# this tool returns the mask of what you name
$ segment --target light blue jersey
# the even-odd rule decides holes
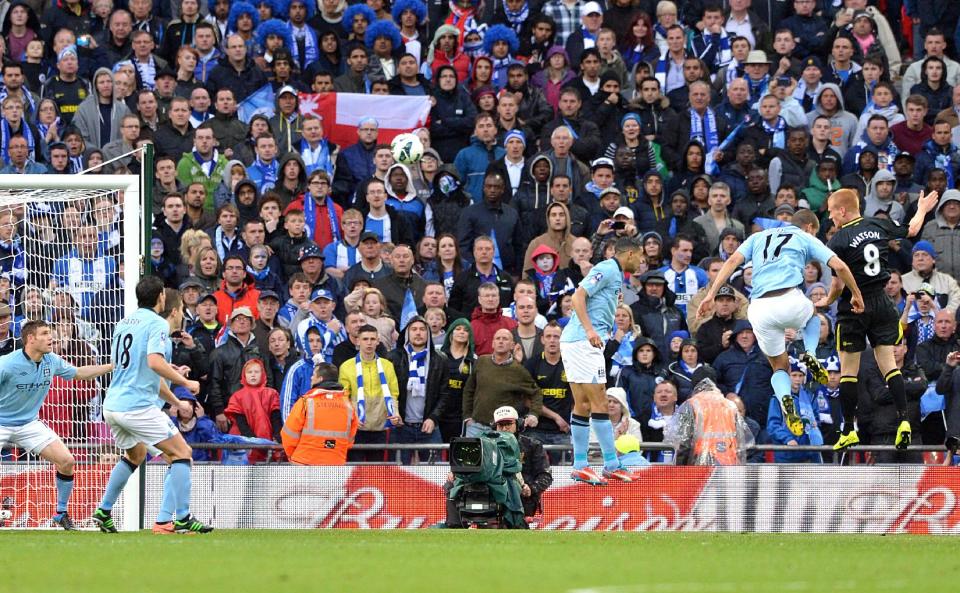
[[[53,353],[44,354],[39,364],[30,359],[21,348],[0,357],[0,426],[11,427],[23,426],[37,419],[39,410],[49,391],[53,377],[57,376],[67,379],[73,379],[78,369]]]
[[[755,299],[769,292],[781,289],[797,287],[802,284],[805,265],[812,260],[818,260],[825,265],[836,254],[815,237],[792,225],[789,225],[754,233],[736,250],[743,255],[747,262],[752,262],[753,269],[751,298]]]
[[[623,272],[616,259],[612,258],[595,265],[579,284],[587,293],[586,308],[588,316],[595,330],[605,342],[613,332],[615,312],[616,308],[620,301],[623,282]],[[577,315],[573,313],[569,321],[563,330],[561,337],[561,342],[575,342],[587,340],[587,335]]]
[[[169,336],[169,324],[151,309],[140,308],[136,312],[120,321],[115,327],[111,350],[111,361],[114,366],[111,383],[106,395],[103,406],[106,411],[125,412],[154,406],[158,404],[159,387],[161,378],[148,366],[148,355],[156,353],[162,354],[168,362],[171,358],[172,346]]]

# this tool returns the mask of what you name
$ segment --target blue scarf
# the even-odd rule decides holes
[[[612,362],[614,363],[614,367],[632,366],[632,353],[635,342],[635,337],[632,331],[626,333],[620,343],[620,345],[617,350],[611,358]]]
[[[718,68],[725,66],[731,62],[732,58],[731,44],[729,36],[726,30],[723,30],[718,34],[720,38],[719,47],[716,53],[715,66]],[[706,43],[704,54],[705,55],[713,45],[713,34],[709,34],[705,32],[703,35],[703,39]]]
[[[552,302],[556,295],[551,294],[552,285],[556,272],[544,274],[535,268],[534,270],[534,274],[538,289],[538,296],[544,299],[548,299]]]
[[[769,84],[770,76],[769,74],[765,74],[763,78],[759,81],[754,81],[748,76],[744,76],[744,79],[748,82],[748,86],[750,95],[750,103],[759,102],[766,93]]]
[[[583,37],[584,41],[584,49],[588,49],[593,48],[596,46],[597,35],[592,33],[585,27],[581,27],[581,33]]]
[[[420,385],[425,387],[427,375],[426,363],[427,359],[428,349],[425,348],[419,352],[413,352],[412,346],[408,343],[405,347],[409,360],[409,368],[410,378],[416,376]]]
[[[195,110],[191,110],[190,123],[193,128],[197,128],[204,122],[213,118],[213,114],[209,112],[198,112]]]
[[[523,26],[529,15],[529,2],[524,2],[519,11],[513,11],[504,3],[505,16],[509,24],[514,30],[517,35],[520,36]]]
[[[328,139],[322,139],[318,144],[317,148],[311,149],[308,142],[303,138],[301,141],[300,153],[305,165],[307,176],[318,168],[322,168],[332,179],[334,172],[334,167],[330,155]]]
[[[358,417],[361,424],[365,423],[366,419],[366,412],[364,382],[361,358],[359,352],[355,358],[355,362],[357,382],[357,405]],[[393,399],[388,385],[380,356],[376,356],[375,360],[379,377],[381,391],[387,411],[387,416],[391,417],[396,415]],[[392,427],[392,422],[387,420],[385,424],[387,428]]]
[[[314,241],[314,232],[316,221],[316,203],[309,191],[304,194],[304,205],[303,209],[305,218],[305,231],[308,238]],[[336,212],[332,200],[328,197],[325,201],[331,231],[334,241],[340,241],[341,237],[339,228],[337,223]]]
[[[260,189],[261,193],[273,188],[275,186],[278,176],[278,171],[279,167],[276,159],[274,159],[269,166],[261,160],[258,155],[251,167],[260,171],[262,175],[261,180],[261,185]]]
[[[489,235],[493,242],[494,246],[494,255],[493,262],[495,266],[495,269],[503,269],[501,254],[498,242],[496,236],[496,230],[492,226]]]
[[[666,40],[667,35],[667,31],[663,25],[658,22],[654,23],[653,27],[656,35],[658,35]]]
[[[30,91],[24,87],[21,87],[21,94],[26,104],[24,110],[24,119],[34,119],[37,114],[37,109],[32,95]],[[3,86],[0,90],[0,103],[7,98],[9,91]]]
[[[2,125],[0,128],[0,156],[5,164],[10,165],[10,160],[8,146],[9,140],[12,134],[9,124],[6,119],[1,119]],[[35,156],[35,139],[31,129],[25,119],[22,119],[20,125],[21,129],[20,131],[27,142],[28,146],[28,153],[27,162],[32,161]]]
[[[947,179],[947,188],[955,188],[954,169],[952,165],[952,145],[946,154],[937,149],[934,159],[934,166],[941,169],[945,172]],[[933,143],[932,139],[930,142]]]
[[[304,71],[306,67],[312,64],[319,59],[320,52],[317,36],[310,26],[304,23],[298,37],[298,32],[292,23],[288,25],[293,43],[290,49],[293,58],[299,70]],[[299,56],[300,49],[298,42],[298,38],[303,38],[304,46],[304,57]]]
[[[772,136],[772,146],[781,149],[785,148],[785,141],[786,123],[783,117],[778,116],[777,123],[773,126],[769,125],[766,121],[761,119],[761,124],[764,131]]]
[[[204,160],[202,156],[195,150],[192,153],[195,160],[199,165],[201,170],[208,178],[212,177],[213,172],[214,172],[219,155],[218,151],[214,149],[212,156],[209,160]]]
[[[690,121],[690,140],[697,140],[704,145],[705,159],[705,172],[710,175],[716,175],[718,168],[712,153],[720,146],[718,130],[714,110],[708,107],[702,117],[692,108],[688,110]]]
[[[223,232],[222,226],[218,225],[215,230],[215,237],[214,246],[221,260],[222,261],[236,249],[239,245],[240,238],[236,231],[233,240],[225,236]]]
[[[246,268],[247,272],[257,281],[262,281],[268,278],[270,273],[270,269],[271,268],[267,267],[260,271],[257,271],[248,265]]]

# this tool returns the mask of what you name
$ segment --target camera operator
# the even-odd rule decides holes
[[[916,291],[907,294],[900,321],[906,337],[909,354],[911,359],[918,345],[934,337],[934,321],[936,313],[941,309],[935,298],[935,293],[930,283],[922,283]]]

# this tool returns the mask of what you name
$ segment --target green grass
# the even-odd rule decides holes
[[[342,592],[403,593],[495,593],[502,592],[544,593],[590,590],[595,593],[773,593],[849,591],[859,593],[914,590],[929,593],[956,591],[960,568],[953,538],[913,537],[651,533],[581,533],[429,530],[380,532],[311,530],[305,531],[222,531],[204,536],[154,536],[149,533],[106,535],[96,533],[0,532],[0,593],[91,592],[287,593]]]

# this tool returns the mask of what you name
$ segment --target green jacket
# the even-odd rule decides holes
[[[203,183],[206,193],[204,208],[209,211],[214,211],[214,194],[226,171],[227,159],[223,154],[219,153],[212,175],[208,177],[190,151],[183,154],[177,166],[177,180],[185,186],[195,182]]]

